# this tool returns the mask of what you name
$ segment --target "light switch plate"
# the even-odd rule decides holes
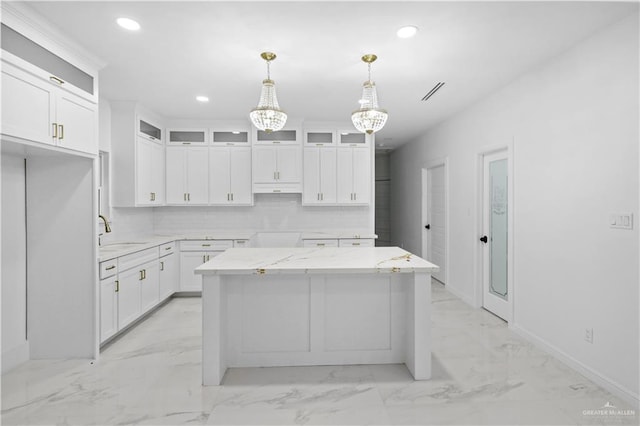
[[[626,212],[624,213],[614,213],[610,214],[609,219],[610,228],[633,230],[633,213]]]

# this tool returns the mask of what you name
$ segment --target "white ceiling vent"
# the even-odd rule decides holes
[[[439,82],[420,100],[425,101],[426,101],[438,91],[445,83],[443,82]]]

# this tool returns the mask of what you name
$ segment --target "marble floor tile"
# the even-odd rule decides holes
[[[174,298],[105,348],[99,360],[30,361],[3,375],[1,423],[5,425],[205,425],[366,425],[518,425],[595,425],[638,424],[638,415],[624,402],[510,331],[503,321],[484,310],[471,308],[439,284],[434,282],[432,322],[432,380],[415,382],[404,364],[374,365],[251,368],[232,368],[227,371],[221,386],[201,387],[201,302],[199,298]]]

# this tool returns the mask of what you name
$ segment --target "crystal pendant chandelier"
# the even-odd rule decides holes
[[[258,106],[250,112],[250,118],[255,127],[261,130],[268,132],[278,131],[284,127],[287,119],[286,113],[280,109],[276,94],[275,82],[270,79],[270,62],[276,58],[275,54],[271,52],[264,52],[260,55],[267,63],[267,79],[263,80],[260,98]]]
[[[378,57],[374,54],[367,54],[362,57],[362,61],[368,64],[368,80],[364,82],[362,98],[359,101],[361,105],[359,109],[353,112],[351,117],[354,125],[360,132],[371,134],[380,130],[384,127],[388,117],[386,110],[379,108],[375,83],[371,79],[371,65]]]

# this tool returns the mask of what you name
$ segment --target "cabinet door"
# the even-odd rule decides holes
[[[230,148],[230,183],[231,203],[235,205],[253,205],[253,200],[251,181],[252,172],[251,163],[251,148],[237,147],[239,148]]]
[[[231,154],[229,148],[209,148],[209,202],[212,204],[227,204],[231,202],[230,189],[230,160]]]
[[[253,181],[257,183],[271,183],[276,182],[277,158],[277,151],[278,147],[266,146],[253,146],[253,163],[252,167],[253,173]]]
[[[202,277],[194,273],[195,268],[196,268],[205,262],[207,254],[206,252],[182,252],[180,256],[180,291],[202,291]]]
[[[371,152],[369,148],[353,148],[353,181],[354,203],[359,204],[369,204],[371,200],[372,174],[371,169]]]
[[[59,90],[56,100],[56,122],[58,126],[58,146],[92,154],[98,154],[97,125],[97,111],[94,105],[79,97]]]
[[[303,184],[303,191],[302,200],[304,204],[317,204],[321,203],[320,198],[320,148],[304,148],[304,167],[303,171],[304,175]]]
[[[140,289],[140,282],[142,277],[140,268],[134,268],[119,274],[118,311],[118,330],[122,329],[139,317],[141,312]]]
[[[209,193],[209,178],[208,174],[209,168],[208,164],[209,158],[209,148],[186,148],[187,156],[187,168],[186,172],[187,178],[187,204],[207,204]]]
[[[301,182],[301,160],[300,156],[301,152],[299,146],[282,146],[277,148],[277,182],[288,183],[297,183]]]
[[[152,185],[151,180],[153,164],[153,142],[148,141],[141,138],[137,138],[136,154],[136,205],[144,206],[147,205],[153,205]]]
[[[42,143],[54,145],[53,133],[54,111],[54,95],[52,86],[8,64],[3,61],[1,83],[2,87],[1,106],[1,130],[3,134]]]
[[[353,160],[352,149],[337,149],[337,202],[343,204],[351,204],[353,201]]]
[[[328,148],[319,148],[320,156],[320,171],[319,175],[320,179],[320,202],[326,204],[333,204],[337,202],[337,156],[336,149]]]
[[[117,288],[118,284],[116,275],[112,277],[100,281],[100,342],[103,342],[115,334],[118,330],[118,297]]]
[[[165,153],[164,146],[156,143],[151,143],[151,156],[150,175],[149,180],[152,203],[154,205],[161,205],[165,203]]]
[[[143,278],[140,282],[140,292],[141,314],[143,314],[158,304],[160,296],[159,272],[159,264],[158,259],[143,265],[139,267],[143,272]]]
[[[186,195],[187,191],[186,184],[186,148],[172,147],[166,147],[166,200],[167,204],[186,204]]]
[[[161,301],[172,295],[178,287],[180,277],[179,276],[179,268],[178,257],[175,253],[167,256],[160,258],[159,263],[160,285],[160,301]]]

